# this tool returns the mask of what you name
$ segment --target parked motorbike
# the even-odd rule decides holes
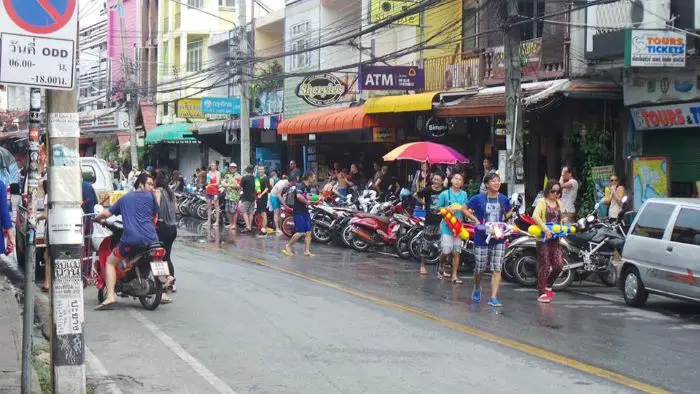
[[[397,240],[397,233],[400,226],[392,217],[395,214],[405,212],[401,203],[397,204],[390,201],[381,204],[380,214],[372,214],[356,213],[349,223],[354,238],[350,243],[352,248],[361,252],[365,251],[372,246],[394,246]]]
[[[121,262],[115,267],[117,281],[115,289],[117,295],[124,298],[131,297],[138,298],[142,306],[148,310],[155,310],[160,304],[163,293],[163,285],[166,277],[170,274],[167,262],[163,260],[166,252],[161,242],[156,242],[143,248],[132,258]],[[101,239],[98,249],[99,264],[95,267],[97,272],[96,285],[98,292],[98,302],[103,303],[106,298],[105,267],[107,263],[107,259],[117,245],[123,233],[123,223],[118,219],[96,222],[112,233],[106,236],[104,232],[99,232],[96,239]],[[96,213],[101,212],[104,208],[98,204],[95,208]]]

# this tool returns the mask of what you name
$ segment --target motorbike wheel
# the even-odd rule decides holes
[[[332,238],[332,234],[330,230],[316,224],[312,224],[312,236],[313,240],[319,243],[326,244],[330,242]]]
[[[422,238],[422,232],[420,232],[412,238],[409,242],[409,252],[413,260],[417,261],[421,261]]]
[[[516,258],[510,258],[503,261],[502,274],[503,279],[509,282],[516,282],[516,280],[514,274],[514,270],[515,264],[517,260]]]
[[[612,263],[612,258],[611,258],[606,269],[602,271],[598,271],[597,274],[599,278],[606,286],[611,287],[615,286],[618,280],[617,273]]]
[[[534,251],[525,251],[522,256],[515,262],[513,273],[516,280],[522,285],[528,287],[534,287],[537,283],[537,260]]]
[[[283,220],[283,221],[281,225],[282,229],[281,229],[284,235],[290,238],[294,235],[295,231],[295,226],[294,221],[292,217],[288,217]]]
[[[343,229],[341,233],[341,238],[344,244],[348,247],[352,247],[351,245],[352,241],[354,238],[354,234],[353,234],[350,226],[346,225]]]
[[[370,244],[357,238],[358,237],[353,237],[353,238],[351,242],[351,247],[355,250],[359,252],[364,252],[368,250],[370,245]]]
[[[395,246],[397,255],[401,258],[407,260],[411,258],[410,246],[410,242],[411,238],[410,238],[409,234],[399,238]]]
[[[153,279],[155,286],[155,294],[150,297],[139,297],[139,301],[146,310],[152,311],[156,309],[160,304],[162,298],[163,292],[163,288],[162,283],[158,279],[151,276],[149,280]]]
[[[202,220],[207,220],[207,208],[206,204],[202,203],[196,207],[196,217]]]
[[[567,268],[570,265],[568,260],[564,258],[564,269],[557,279],[554,282],[552,286],[552,290],[556,291],[560,291],[564,290],[570,286],[573,282],[575,278],[575,271]]]

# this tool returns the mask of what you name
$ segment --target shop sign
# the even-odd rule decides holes
[[[536,76],[541,70],[541,50],[542,38],[535,39],[521,42],[520,46],[521,66],[521,73],[524,77],[531,76]],[[505,79],[505,56],[504,45],[487,50],[490,60],[490,64],[487,64],[487,74],[484,79],[493,79],[500,80]]]
[[[442,118],[432,117],[427,120],[426,125],[426,133],[428,137],[435,138],[439,138],[445,136],[448,132],[450,128],[446,118]]]
[[[418,67],[402,66],[375,66],[363,64],[359,66],[360,86],[360,90],[422,90],[425,85],[425,79],[424,70]]]
[[[238,97],[203,97],[201,100],[201,112],[204,114],[235,115],[240,115],[241,109],[241,99]]]
[[[259,98],[258,96],[259,104],[258,113],[262,115],[278,114],[283,112],[284,94],[284,90],[280,89],[272,91],[260,93]]]
[[[625,67],[685,67],[686,63],[686,32],[659,30],[636,30],[630,29],[626,31],[625,52]]]
[[[394,129],[390,129],[374,128],[372,131],[372,141],[375,143],[389,143],[396,142],[396,132]]]
[[[417,5],[419,1],[413,0],[370,0],[370,23],[376,23],[401,13],[408,9]],[[421,22],[420,13],[416,13],[404,17],[393,22],[394,25],[415,26],[420,26]]]
[[[128,131],[130,128],[128,113],[125,109],[115,111],[114,109],[104,109],[81,112],[79,115],[79,126],[81,130],[86,132],[109,131]]]
[[[198,98],[194,99],[181,99],[176,101],[176,117],[183,119],[204,119],[205,117],[202,111],[202,104],[201,99]]]
[[[659,103],[671,101],[689,101],[700,97],[700,91],[698,88],[698,79],[700,79],[696,70],[677,70],[672,73],[668,72],[642,72],[630,69],[625,71],[623,75],[623,90],[624,102],[627,106],[648,103]]]
[[[661,106],[633,108],[630,109],[635,126],[638,131],[658,129],[668,129],[696,127],[700,126],[700,103],[694,102]]]
[[[326,73],[320,75],[305,77],[296,88],[295,94],[309,104],[313,106],[321,107],[333,105],[342,97],[347,93],[347,85],[331,73]]]

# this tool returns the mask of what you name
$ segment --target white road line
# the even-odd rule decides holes
[[[94,375],[98,376],[102,378],[106,378],[105,381],[101,381],[99,385],[104,385],[104,392],[110,394],[123,394],[117,385],[111,378],[107,370],[96,356],[90,350],[86,345],[84,349],[85,353],[85,360],[90,368]]]
[[[129,312],[132,316],[146,327],[157,338],[168,348],[185,362],[203,378],[213,386],[219,393],[236,394],[236,392],[195,358],[185,351],[174,339],[169,336],[139,312],[131,309]]]

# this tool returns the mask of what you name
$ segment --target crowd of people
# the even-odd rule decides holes
[[[345,168],[336,163],[330,169],[324,184],[317,184],[317,175],[312,172],[304,172],[291,160],[285,174],[273,169],[269,174],[264,166],[247,166],[240,174],[236,163],[225,163],[223,174],[217,162],[211,163],[207,172],[198,168],[191,181],[205,191],[211,226],[220,226],[221,216],[219,210],[222,205],[228,222],[228,230],[235,235],[239,216],[243,215],[244,227],[240,232],[252,234],[255,214],[262,216],[258,224],[259,235],[281,234],[280,210],[284,204],[291,206],[296,232],[282,250],[283,255],[294,256],[294,243],[304,238],[304,256],[311,257],[311,222],[309,208],[323,200],[311,197],[316,194],[344,197],[354,188],[372,187],[381,195],[398,193],[402,186],[386,165],[374,164],[374,174],[368,177],[363,174],[359,165],[354,163]],[[476,223],[502,222],[513,216],[513,208],[508,198],[501,193],[501,178],[489,159],[483,161],[483,179],[476,192],[470,197],[465,189],[465,170],[459,167],[431,166],[423,163],[403,188],[411,190],[416,204],[425,212],[424,253],[428,254],[428,247],[439,239],[441,255],[436,278],[450,281],[455,285],[463,283],[457,274],[463,241],[453,233],[439,212],[442,207],[459,220],[469,219]],[[130,244],[140,244],[159,238],[165,245],[171,275],[166,286],[174,290],[174,269],[171,259],[172,244],[177,236],[175,191],[184,191],[186,180],[178,171],[169,172],[158,170],[139,174],[135,183],[135,193],[128,194],[102,215],[120,214],[124,216],[125,232],[124,245],[116,249],[111,262],[126,257]],[[576,220],[575,206],[579,185],[570,167],[564,166],[559,179],[550,179],[535,205],[533,218],[543,229],[546,238],[537,246],[539,302],[547,303],[553,300],[552,284],[563,268],[563,254],[558,242],[546,242],[553,236],[544,223],[572,223]],[[502,305],[498,298],[505,247],[504,240],[489,240],[484,231],[478,228],[474,237],[475,269],[471,299],[480,303],[482,290],[481,284],[484,272],[491,271],[491,283],[488,304],[497,307]],[[624,189],[616,176],[612,176],[606,194],[611,216],[620,212]],[[151,230],[143,228],[146,218],[158,215],[157,225]],[[425,276],[429,275],[424,256],[418,274]],[[109,294],[101,309],[113,302],[113,295]],[[448,273],[446,266],[451,259],[452,270]]]

